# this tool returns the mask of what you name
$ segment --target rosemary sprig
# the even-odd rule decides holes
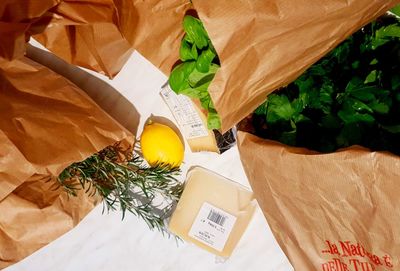
[[[167,233],[164,220],[169,217],[183,190],[183,186],[175,177],[180,174],[179,168],[171,168],[166,165],[160,165],[156,167],[148,167],[139,156],[133,154],[132,149],[125,150],[121,148],[119,144],[116,145],[110,146],[81,162],[75,163],[66,168],[58,177],[58,183],[69,194],[73,196],[77,196],[77,190],[85,189],[85,192],[91,196],[99,195],[103,200],[103,211],[117,210],[119,208],[122,212],[122,219],[124,218],[127,211],[143,219],[151,229],[156,228],[163,233]]]

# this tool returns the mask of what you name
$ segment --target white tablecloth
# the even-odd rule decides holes
[[[257,271],[261,270],[288,271],[293,269],[275,240],[267,223],[259,207],[248,228],[230,259],[223,263],[217,261],[215,256],[189,243],[176,243],[175,239],[164,237],[157,231],[150,231],[145,222],[129,214],[122,222],[120,212],[102,214],[102,205],[100,204],[74,229],[15,265],[8,267],[6,271],[26,270],[57,271],[65,270],[76,271],[80,270],[91,271],[111,270],[120,271],[128,270],[155,271],[168,270],[175,271],[236,270]],[[163,116],[173,121],[173,116],[159,95],[160,88],[168,78],[139,54],[135,52],[123,69],[113,80],[92,72],[89,73],[103,80],[119,92],[132,103],[140,114],[139,135],[144,122],[151,114]],[[182,177],[184,177],[188,168],[194,165],[200,165],[247,186],[249,185],[241,164],[237,147],[233,148],[221,155],[210,153],[191,153],[187,145]],[[78,80],[86,80],[84,76]]]

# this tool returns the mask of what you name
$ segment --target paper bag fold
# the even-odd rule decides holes
[[[111,77],[116,75],[127,60],[133,49],[137,50],[155,65],[168,75],[179,58],[179,48],[183,33],[182,21],[185,14],[191,9],[195,9],[207,30],[221,61],[221,67],[209,88],[214,104],[222,120],[222,131],[226,131],[248,115],[263,102],[268,94],[294,80],[305,70],[352,33],[400,2],[399,0],[352,0],[348,1],[336,0],[304,0],[300,1],[278,0],[231,1],[223,0],[215,2],[205,1],[170,0],[162,1],[102,0],[76,1],[64,0],[55,4],[49,0],[36,14],[41,18],[21,28],[28,28],[35,38],[51,51],[71,63],[101,72]],[[26,18],[34,17],[28,8]],[[14,21],[2,19],[7,24]],[[14,27],[21,27],[17,23]]]
[[[339,262],[347,266],[349,270],[361,270],[363,264],[365,270],[397,270],[400,265],[400,232],[398,226],[400,222],[400,189],[398,183],[400,179],[400,157],[384,152],[372,152],[364,148],[355,146],[332,153],[322,154],[295,147],[289,147],[273,141],[265,140],[240,131],[238,136],[241,159],[247,176],[267,220],[279,244],[296,270],[330,270],[328,266],[339,266]]]
[[[123,140],[133,144],[133,136],[95,104],[85,93],[69,81],[45,67],[25,57],[10,61],[0,58],[0,223],[0,269],[5,267],[22,259],[74,227],[94,206],[96,198],[88,198],[82,190],[78,197],[70,197],[61,189],[56,189],[56,178],[61,171],[72,163],[80,161],[110,145]]]
[[[222,120],[222,130],[226,131],[255,110],[266,98],[268,94],[294,80],[311,65],[331,50],[348,36],[375,18],[379,16],[400,1],[396,0],[355,0],[347,1],[335,0],[331,1],[307,0],[297,1],[281,0],[265,1],[261,0],[249,1],[222,1],[212,2],[194,0],[193,4],[205,26],[221,60],[221,68],[217,73],[209,89],[214,104]]]

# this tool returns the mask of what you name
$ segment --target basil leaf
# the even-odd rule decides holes
[[[398,5],[396,6],[390,10],[391,12],[400,17],[400,5]]]
[[[375,49],[385,44],[390,41],[391,38],[400,38],[400,26],[394,24],[384,27],[382,27],[375,32],[375,36],[372,41],[371,43],[372,49]]]
[[[191,50],[192,57],[196,60],[197,60],[198,56],[198,54],[196,46],[193,44]]]
[[[353,77],[348,83],[345,89],[345,92],[352,92],[350,91],[354,90],[364,87],[363,80],[361,78],[357,77]]]
[[[188,78],[191,72],[194,70],[195,66],[195,62],[191,61],[192,62],[188,62],[182,63],[175,67],[171,73],[170,77],[169,78],[169,84],[172,90],[178,94],[183,90],[189,88]]]
[[[362,101],[367,102],[371,101],[377,98],[375,96],[373,93],[366,91],[364,90],[366,89],[359,89],[351,92],[351,96],[352,96]]]
[[[338,62],[338,63],[342,63],[346,60],[348,59],[350,52],[350,42],[346,41],[334,49],[331,53],[332,56],[335,57]]]
[[[185,34],[184,39],[183,37],[183,41],[185,41],[189,43],[189,44],[193,44],[194,46],[194,40],[191,39],[188,34]]]
[[[219,66],[215,64],[212,64],[209,69],[208,72],[200,72],[197,68],[197,64],[196,67],[191,73],[188,78],[189,83],[192,87],[196,87],[205,83],[210,82],[211,82],[215,75],[215,74],[219,68]]]
[[[366,122],[371,123],[375,121],[375,119],[372,115],[364,113],[354,112],[356,111],[352,111],[346,110],[348,111],[342,110],[341,109],[338,113],[338,116],[342,119],[344,123],[349,124],[359,122]]]
[[[207,73],[209,70],[212,62],[216,55],[209,47],[208,49],[202,52],[199,56],[196,62],[196,67],[200,72]]]
[[[211,81],[208,81],[204,83],[204,84],[196,86],[195,89],[196,89],[205,93],[208,94],[208,88],[211,83]]]
[[[377,72],[378,71],[374,70],[370,72],[367,76],[364,82],[364,84],[372,83],[376,81],[377,77]]]
[[[294,83],[299,89],[300,93],[307,93],[310,88],[314,85],[314,81],[312,77],[302,76],[298,78]],[[305,104],[307,104],[306,102]]]
[[[203,96],[205,97],[200,98],[200,102],[202,107],[203,108],[208,111],[209,111],[210,107],[211,109],[210,104],[212,103],[211,101],[211,97],[208,95]]]
[[[208,89],[208,88],[211,83],[211,81],[206,81],[204,84],[198,85],[195,87],[188,87],[193,90],[189,91],[192,93],[197,93],[197,96],[192,96],[194,95],[190,96],[194,98],[199,98],[199,99],[206,96],[209,96]]]
[[[215,112],[208,112],[207,121],[208,130],[209,129],[211,130],[216,129],[220,129],[221,127],[221,121],[217,113]]]
[[[214,110],[215,111],[216,110],[212,100],[209,94],[208,97],[210,97],[209,104],[209,108],[210,110]]]
[[[181,43],[180,49],[179,51],[180,59],[183,61],[191,60],[195,60],[197,58],[193,55],[191,46],[187,41],[183,40]],[[197,51],[196,52],[197,54]]]
[[[349,98],[344,102],[347,103],[351,106],[351,108],[358,112],[365,111],[370,112],[368,113],[373,113],[373,110],[366,104],[358,100],[350,98]]]
[[[286,121],[290,120],[295,111],[292,106],[287,96],[281,95],[271,94],[268,98],[267,120],[267,121],[273,123],[279,120],[286,120]]]
[[[378,64],[378,61],[375,57],[370,63],[370,65],[374,65]]]
[[[198,99],[199,99],[206,95],[208,93],[203,93],[205,92],[199,89],[189,87],[180,91],[179,94],[182,94],[187,96],[191,98]]]
[[[369,105],[370,108],[377,113],[381,114],[385,114],[389,112],[390,109],[388,104],[382,103],[384,102],[379,102],[375,100],[371,103]]]
[[[398,25],[393,24],[385,27],[383,27],[376,31],[376,38],[384,38],[395,37],[400,38],[400,26]]]
[[[358,69],[360,66],[360,61],[358,60],[354,61],[352,64],[352,68],[354,69]]]
[[[319,95],[320,107],[323,113],[328,114],[330,113],[332,109],[331,107],[333,103],[333,98],[334,88],[331,81],[330,80],[326,80],[321,87]]]
[[[391,133],[398,134],[396,133],[400,133],[400,125],[392,125],[390,126],[382,126],[382,130],[383,129]]]
[[[297,86],[299,90],[299,98],[301,99],[304,106],[308,106],[314,99],[316,97],[310,97],[310,95],[309,90],[313,88],[314,82],[313,78],[311,77],[302,76],[293,83]]]
[[[310,75],[317,76],[325,76],[327,73],[327,71],[324,66],[320,64],[317,64],[311,67],[310,68],[308,72]]]
[[[193,41],[197,48],[201,49],[207,46],[208,44],[208,36],[201,21],[189,15],[188,15],[184,17],[183,23],[183,27],[187,35],[189,40]]]

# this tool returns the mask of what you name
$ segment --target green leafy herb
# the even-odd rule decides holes
[[[376,150],[389,150],[400,155],[400,23],[398,18],[388,16],[380,19],[364,27],[350,37],[303,73],[296,81],[268,96],[267,100],[255,111],[253,117],[256,133],[264,137],[280,141],[286,144],[308,148],[323,152],[329,152],[355,144],[361,145]]]
[[[191,73],[195,68],[195,62],[191,61],[189,62],[185,62],[180,64],[172,71],[169,79],[169,83],[172,89],[179,94],[182,91],[190,87],[189,83],[187,79]]]
[[[190,41],[195,44],[197,48],[202,49],[208,45],[208,35],[203,25],[199,19],[193,17],[188,15],[184,17],[183,23],[183,27],[185,31],[187,36],[187,40]]]
[[[196,68],[191,72],[187,78],[187,82],[188,81],[190,86],[194,88],[198,87],[207,83],[211,83],[212,78],[216,75],[215,74],[219,68],[219,66],[215,64],[210,64],[207,71],[205,72],[199,71],[196,66]]]
[[[132,150],[123,150],[118,144],[105,148],[105,149],[81,162],[75,163],[66,168],[58,177],[59,185],[65,189],[71,196],[76,196],[79,189],[84,189],[86,193],[92,196],[99,195],[103,200],[103,212],[106,208],[108,211],[119,208],[122,212],[123,219],[127,211],[143,219],[151,229],[155,228],[159,230],[163,233],[167,233],[164,220],[170,216],[173,208],[178,200],[183,190],[183,186],[175,177],[180,173],[179,169],[172,169],[166,166],[148,167],[138,156],[134,156]]]
[[[208,92],[208,88],[220,66],[216,51],[212,44],[204,27],[200,20],[189,15],[184,17],[183,26],[186,34],[182,40],[180,50],[180,60],[184,62],[176,66],[172,71],[169,79],[169,83],[172,90],[178,94],[183,94],[195,99],[199,99],[203,108],[208,111],[207,121],[209,129],[219,129],[221,126],[221,122],[217,113],[212,103],[211,98]]]
[[[196,62],[196,66],[197,70],[201,72],[206,73],[209,71],[210,67],[212,64],[212,60],[215,58],[216,54],[209,48],[206,50],[201,52],[201,53]]]
[[[210,111],[208,114],[208,123],[209,129],[218,129],[221,125],[220,119],[218,115],[215,111]]]
[[[385,44],[394,38],[400,38],[400,26],[395,24],[391,25],[382,27],[375,32],[375,35],[372,40],[371,45],[372,48],[375,49]]]
[[[400,5],[398,5],[396,6],[390,10],[391,12],[400,17]]]
[[[184,40],[183,40],[181,44],[180,51],[180,58],[182,61],[195,60],[199,57],[198,56],[197,50],[195,46],[191,46],[191,44]]]

